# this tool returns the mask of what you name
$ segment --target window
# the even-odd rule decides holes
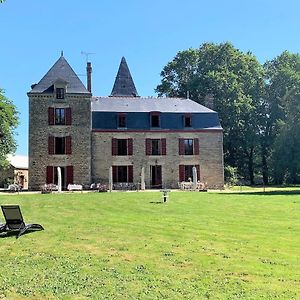
[[[193,139],[185,139],[184,142],[184,155],[193,155]]]
[[[126,122],[127,124],[126,120],[127,122],[126,118],[126,114],[118,114],[118,127],[121,128],[126,128]]]
[[[133,166],[113,166],[113,182],[116,183],[124,183],[133,182]]]
[[[56,88],[56,99],[64,99],[65,97],[65,89],[63,88]]]
[[[151,153],[152,151],[151,155],[161,155],[161,151],[159,150],[161,150],[160,139],[152,139],[151,142],[151,151],[152,149]]]
[[[49,136],[48,141],[48,153],[51,155],[55,154],[59,155],[66,154],[72,154],[71,136],[61,137],[59,137]]]
[[[184,127],[191,127],[192,125],[192,119],[190,115],[185,115],[184,118]]]
[[[68,166],[64,167],[60,167],[61,169],[62,188],[63,186],[64,190],[68,184],[72,184],[73,182],[73,174],[74,170],[73,166]],[[53,184],[58,184],[58,176],[57,167],[55,166],[47,166],[46,171],[46,183],[48,184],[55,183]]]
[[[118,139],[117,142],[117,155],[127,155],[127,139]]]
[[[72,124],[72,120],[71,109],[70,107],[63,108],[59,108],[49,107],[48,110],[48,124],[51,125],[70,125]]]
[[[131,138],[127,139],[117,139],[113,138],[112,141],[112,155],[118,155],[122,156],[131,155],[133,154],[133,141]]]
[[[152,112],[151,114],[150,112],[150,120],[151,124],[150,125],[155,128],[160,127],[160,114],[156,112]]]
[[[55,125],[65,125],[65,109],[63,108],[55,108]]]
[[[166,139],[164,138],[162,139],[146,139],[146,145],[145,149],[146,155],[166,155]]]
[[[55,137],[55,154],[65,154],[65,137]]]
[[[192,181],[193,179],[193,167],[196,167],[197,175],[197,180],[200,180],[200,166],[198,165],[179,165],[179,180],[180,182],[185,181]]]
[[[199,140],[198,138],[192,139],[186,139],[180,138],[179,141],[179,155],[199,155]]]

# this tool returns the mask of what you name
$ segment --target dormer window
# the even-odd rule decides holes
[[[65,89],[63,88],[56,88],[56,99],[64,99],[65,97]]]
[[[127,125],[125,124],[127,123],[126,120],[126,114],[124,113],[119,113],[118,116],[118,127],[121,128],[126,128]]]
[[[150,123],[151,127],[158,128],[161,126],[160,117],[160,113],[158,112],[151,112],[150,115]]]
[[[192,119],[191,115],[184,115],[184,127],[192,127]]]

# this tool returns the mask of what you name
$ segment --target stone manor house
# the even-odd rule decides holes
[[[58,184],[57,166],[61,167],[63,189],[69,184],[81,184],[88,187],[92,183],[108,184],[112,166],[114,187],[133,184],[137,185],[141,183],[141,173],[143,168],[146,188],[177,188],[179,182],[186,181],[193,176],[192,170],[195,165],[199,181],[207,183],[208,188],[223,188],[224,181],[223,170],[223,132],[216,112],[189,99],[141,97],[138,94],[125,59],[122,58],[111,94],[106,97],[92,96],[91,63],[87,62],[87,87],[85,87],[62,54],[46,74],[38,83],[31,86],[32,90],[28,92],[29,102],[29,189],[38,190],[46,183]]]

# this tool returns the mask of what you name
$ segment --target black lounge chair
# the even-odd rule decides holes
[[[21,213],[20,208],[18,205],[1,205],[1,207],[6,223],[0,225],[0,233],[4,232],[9,233],[17,233],[16,238],[18,238],[22,235],[31,231],[45,230],[44,229],[40,224],[28,224],[26,225],[24,221]]]

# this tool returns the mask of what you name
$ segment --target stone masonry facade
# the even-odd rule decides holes
[[[52,95],[42,96],[44,95],[31,95],[29,98],[29,163],[29,179],[30,189],[37,190],[46,183],[46,171],[48,166],[59,167],[73,166],[73,182],[80,184],[89,184],[91,171],[91,138],[90,140],[91,129],[90,96],[67,95],[65,99],[58,100]],[[71,154],[56,155],[54,154],[50,155],[48,149],[48,142],[49,136],[62,137],[67,136],[71,136],[71,144],[72,150]],[[50,107],[54,108],[71,108],[72,118],[71,125],[49,125],[48,118],[48,111]]]
[[[222,150],[223,140],[223,134],[219,131],[214,132],[208,132],[188,133],[184,132],[168,133],[155,133],[147,132],[143,133],[121,132],[92,132],[92,181],[97,182],[108,183],[109,175],[109,169],[111,166],[126,165],[133,165],[133,183],[140,183],[141,167],[145,168],[146,187],[150,187],[150,166],[158,165],[162,166],[162,186],[170,188],[178,188],[179,176],[179,165],[200,165],[200,176],[199,180],[202,182],[207,182],[208,188],[223,189],[224,184],[223,165],[223,154]],[[112,156],[111,144],[113,138],[124,139],[133,138],[133,156]],[[199,155],[178,155],[178,138],[199,138]],[[154,139],[166,138],[166,155],[145,155],[145,141],[147,138]]]

